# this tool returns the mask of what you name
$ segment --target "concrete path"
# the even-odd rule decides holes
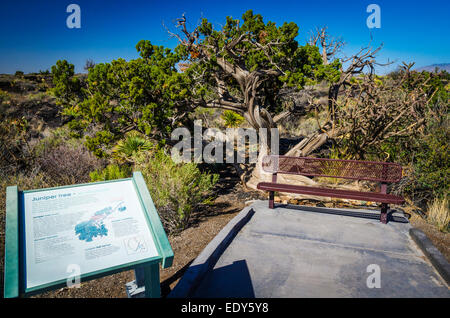
[[[449,287],[409,236],[410,224],[402,217],[396,218],[397,222],[392,220],[386,225],[379,222],[377,211],[363,210],[349,210],[317,208],[312,213],[309,207],[285,206],[269,210],[267,201],[258,201],[247,207],[255,212],[222,253],[212,262],[213,267],[204,272],[196,288],[191,290],[191,296],[196,297],[450,297]],[[366,281],[376,285],[377,281],[375,277],[379,268],[380,288],[369,288]],[[178,286],[180,290],[190,281],[182,279],[174,291],[175,298]],[[194,272],[201,264],[194,262],[193,267]],[[186,276],[193,274],[188,269]],[[217,247],[221,244],[211,242]]]

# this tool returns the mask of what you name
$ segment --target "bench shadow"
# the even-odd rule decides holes
[[[356,211],[340,209],[305,206],[277,203],[279,204],[275,204],[275,208],[286,208],[288,209],[327,214],[355,217],[368,219],[379,220],[380,218],[380,212],[374,210],[374,213],[368,212]],[[409,223],[406,217],[393,214],[398,213],[403,214],[403,211],[399,211],[395,209],[390,209],[387,214],[387,222],[404,223]]]
[[[195,291],[193,297],[199,298],[255,298],[255,294],[246,260],[240,260],[238,261],[234,261],[233,264],[213,269],[214,270],[209,271]]]

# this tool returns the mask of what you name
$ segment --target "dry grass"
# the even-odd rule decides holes
[[[431,203],[428,208],[427,217],[427,221],[432,224],[436,225],[440,231],[447,232],[449,228],[450,218],[450,214],[449,203],[447,197],[442,198],[444,199],[435,198]]]
[[[410,222],[412,226],[419,229],[425,233],[427,237],[431,240],[433,244],[446,258],[450,263],[450,233],[446,233],[438,230],[436,226],[427,222],[425,219],[414,213],[413,212],[411,217]]]
[[[100,166],[101,161],[88,153],[85,149],[80,146],[71,147],[65,143],[60,146],[48,149],[37,158],[38,164],[35,165],[33,169],[4,172],[0,172],[0,274],[0,296],[3,292],[4,253],[5,233],[5,218],[6,196],[6,188],[9,186],[17,185],[20,190],[27,190],[53,187],[68,184],[80,183],[89,181],[89,171],[90,171]]]
[[[54,183],[59,186],[80,183],[85,183],[90,181],[89,173],[96,170],[104,167],[104,161],[96,157],[83,145],[79,143],[75,144],[71,144],[67,142],[63,142],[57,146],[45,148],[37,159],[37,163],[40,169],[45,175],[49,182]]]
[[[22,173],[18,173],[16,177],[12,175],[7,176],[0,174],[0,274],[0,295],[3,295],[4,263],[5,225],[6,217],[5,213],[6,203],[6,189],[8,186],[19,185],[21,189],[31,189],[42,188],[52,186],[47,183],[43,174],[39,172],[31,172],[28,176]]]
[[[310,113],[309,116],[295,117],[285,120],[283,124],[279,128],[281,133],[287,133],[293,136],[308,136],[310,135],[319,129],[319,124],[324,125],[327,121],[328,114],[327,111],[323,111],[315,115],[314,113]]]

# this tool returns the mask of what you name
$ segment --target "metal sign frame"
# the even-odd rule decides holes
[[[121,179],[101,182],[89,183],[59,187],[20,191],[17,186],[9,186],[6,190],[6,216],[5,239],[4,298],[25,297],[55,289],[65,287],[67,283],[66,279],[53,282],[31,288],[26,288],[25,245],[25,227],[23,201],[24,194],[35,192],[87,186],[97,184],[102,184],[132,180],[137,195],[146,218],[147,224],[151,233],[157,250],[158,256],[124,264],[105,268],[97,271],[80,274],[80,281],[83,282],[127,270],[133,269],[144,273],[145,297],[160,297],[159,262],[163,268],[171,267],[174,255],[158,214],[141,172],[134,172],[132,178]]]

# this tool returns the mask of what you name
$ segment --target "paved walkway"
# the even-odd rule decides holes
[[[399,222],[391,221],[386,225],[379,222],[377,211],[363,210],[352,210],[351,214],[359,217],[345,215],[349,210],[314,208],[315,212],[303,210],[310,207],[285,206],[271,210],[267,208],[267,201],[257,201],[250,206],[254,213],[248,222],[238,233],[220,256],[214,266],[203,275],[198,286],[193,292],[193,297],[450,297],[449,288],[420,250],[412,240],[409,234],[410,225],[403,217],[396,218]],[[368,288],[367,281],[369,277],[373,277],[379,267],[380,273],[380,288]],[[369,279],[373,284],[377,280]]]

